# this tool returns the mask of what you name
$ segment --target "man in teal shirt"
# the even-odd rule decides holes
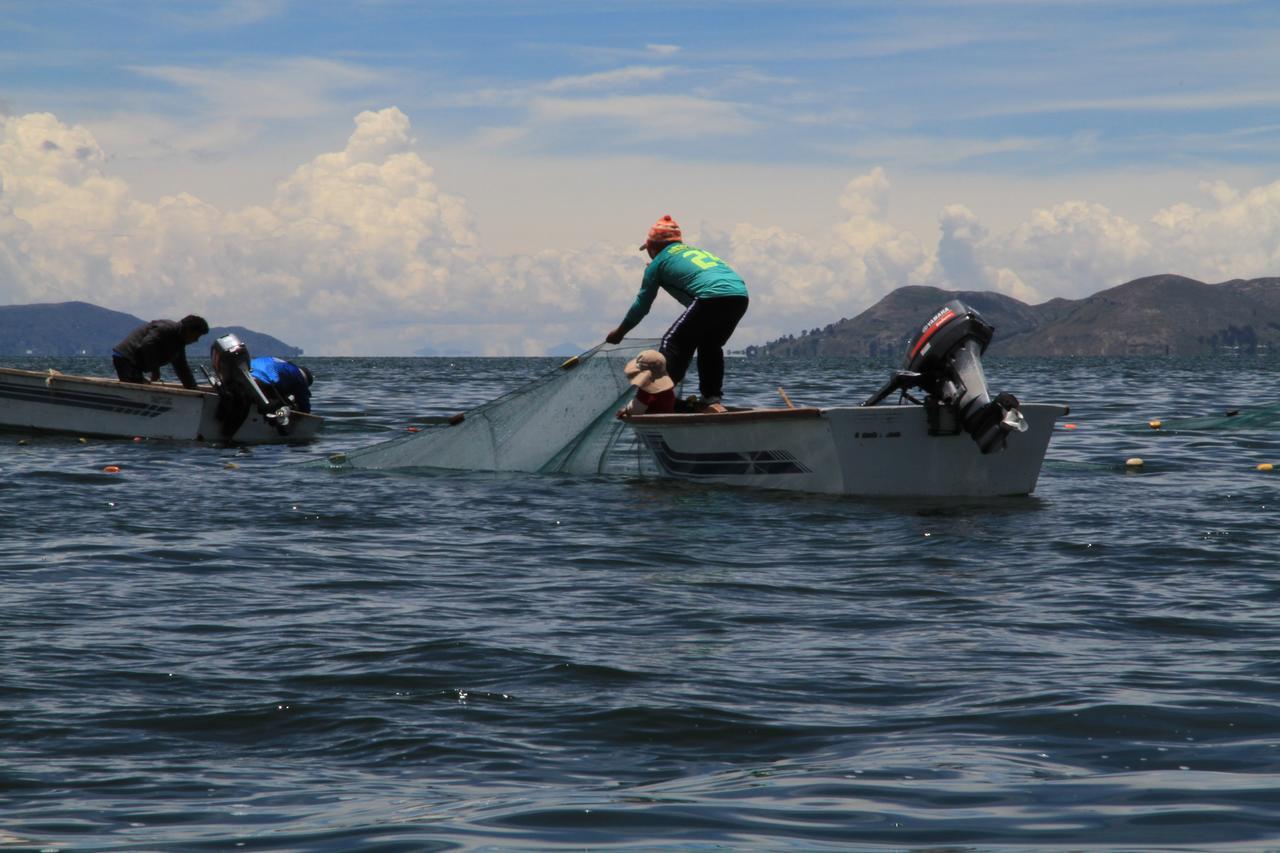
[[[661,218],[649,231],[646,243],[639,248],[648,252],[652,260],[646,268],[639,293],[621,323],[605,337],[608,343],[616,344],[647,315],[660,288],[667,291],[686,309],[663,336],[659,349],[666,358],[668,375],[677,383],[682,381],[696,350],[702,411],[725,412],[721,403],[724,368],[723,348],[748,308],[748,293],[743,279],[721,259],[705,251],[685,244],[678,224],[668,215]]]

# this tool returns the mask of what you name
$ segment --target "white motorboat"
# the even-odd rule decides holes
[[[186,440],[250,444],[305,442],[317,436],[324,418],[290,410],[287,403],[269,398],[247,372],[248,354],[233,334],[218,339],[213,348],[215,373],[211,385],[193,391],[171,383],[125,383],[112,378],[69,375],[52,370],[43,372],[0,367],[0,430],[102,437]]]
[[[631,416],[627,421],[663,475],[689,481],[861,496],[982,497],[1029,494],[1035,488],[1056,419],[1069,411],[1061,404],[1023,404],[1010,394],[989,395],[979,358],[994,332],[972,309],[954,300],[932,317],[909,344],[906,368],[897,372],[877,393],[860,406],[731,410],[723,413],[680,413]],[[883,400],[899,391],[904,402],[884,405]],[[914,388],[927,393],[922,402],[910,395]]]
[[[685,480],[811,492],[871,496],[978,497],[1030,494],[1034,490],[1055,422],[1068,408],[1052,404],[1020,404],[1028,428],[999,453],[984,454],[964,431],[932,433],[924,406],[898,405],[733,410],[718,414],[636,415],[628,420],[642,444],[649,449],[662,475]]]

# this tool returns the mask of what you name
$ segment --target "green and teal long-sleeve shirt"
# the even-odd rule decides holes
[[[748,295],[744,280],[721,259],[707,252],[682,243],[675,243],[668,246],[651,261],[645,271],[640,291],[621,324],[624,333],[630,331],[647,315],[660,288],[667,291],[682,305],[687,306],[696,298],[708,299],[719,297]]]

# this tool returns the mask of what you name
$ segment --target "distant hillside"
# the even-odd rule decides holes
[[[84,355],[109,357],[113,347],[145,320],[132,315],[103,308],[84,302],[0,306],[0,356],[13,355],[65,356]],[[213,340],[224,334],[233,333],[245,344],[253,356],[274,356],[288,358],[302,355],[302,349],[288,345],[274,337],[238,326],[213,328],[187,351],[190,357],[206,358]]]
[[[957,298],[974,308],[997,329],[990,350],[993,354],[1051,356],[1196,355],[1230,351],[1280,351],[1280,277],[1207,284],[1177,275],[1158,275],[1132,281],[1079,300],[1056,299],[1034,306],[995,292],[951,291],[915,286],[899,288],[854,318],[747,349],[748,356],[857,356],[900,359],[908,340],[940,305]]]
[[[858,316],[805,332],[799,337],[788,336],[759,347],[747,347],[747,355],[794,356],[837,356],[900,357],[909,338],[943,303],[958,298],[979,311],[1002,335],[1009,329],[1029,329],[1038,325],[1035,309],[1013,298],[995,292],[947,291],[931,287],[909,286],[897,289]]]
[[[1196,355],[1232,351],[1280,350],[1280,278],[1229,281],[1221,284],[1207,284],[1180,276],[1162,275],[1135,280],[1068,304],[1069,310],[1057,315],[1037,329],[1009,333],[1000,352],[1017,355]]]
[[[546,350],[546,355],[550,357],[570,357],[580,354],[590,347],[580,346],[571,342],[564,342],[551,347]]]

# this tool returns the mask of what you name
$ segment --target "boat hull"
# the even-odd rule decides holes
[[[884,497],[986,497],[1029,494],[1034,490],[1056,419],[1067,412],[1064,406],[1052,404],[1023,404],[1020,408],[1028,424],[1027,432],[1010,434],[1005,450],[984,456],[968,433],[931,434],[926,412],[922,406],[902,405],[792,409],[759,409],[716,414],[641,415],[628,419],[638,438],[649,450],[663,475],[685,480],[820,493]]]
[[[308,414],[294,413],[285,434],[253,410],[232,436],[224,437],[217,417],[218,395],[210,391],[186,389],[178,385],[156,383],[146,384],[124,383],[114,379],[0,368],[0,427],[5,430],[101,437],[212,441],[245,444],[289,443],[312,440],[320,430],[324,419]]]

